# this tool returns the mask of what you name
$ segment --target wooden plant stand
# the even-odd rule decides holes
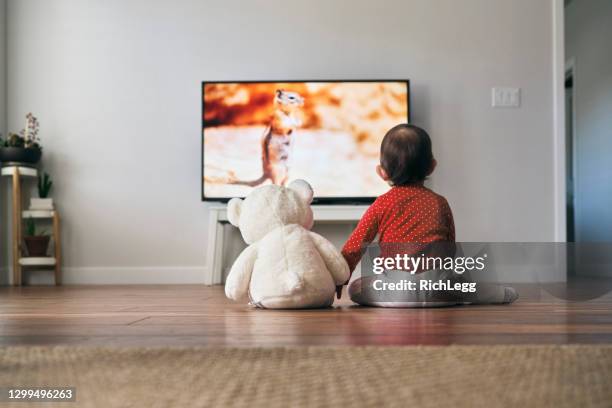
[[[33,168],[18,166],[11,166],[9,167],[3,167],[1,171],[1,176],[12,176],[12,255],[13,277],[13,285],[18,286],[22,286],[22,273],[24,267],[51,268],[54,270],[54,278],[56,286],[62,283],[61,265],[60,217],[57,210],[32,210],[22,211],[22,196],[21,181],[22,177],[29,177],[36,178],[38,174],[37,170]],[[54,252],[53,256],[38,257],[23,257],[22,232],[23,220],[28,218],[39,219],[52,219],[53,233],[52,237],[54,246]]]

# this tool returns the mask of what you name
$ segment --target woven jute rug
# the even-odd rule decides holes
[[[126,348],[22,347],[0,348],[0,386],[76,386],[76,402],[43,404],[39,406],[96,407],[315,407],[321,406],[380,407],[612,407],[612,346],[461,346],[433,347],[352,347],[256,348],[244,349],[222,348]],[[0,404],[0,406],[25,407],[24,403]]]

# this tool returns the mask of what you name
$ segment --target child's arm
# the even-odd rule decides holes
[[[342,286],[348,284],[351,275],[362,256],[366,246],[373,241],[378,233],[379,222],[377,201],[375,201],[366,211],[355,229],[346,242],[342,250],[342,254],[346,261],[349,267],[349,274],[347,280],[342,284],[336,286],[336,296],[340,300],[342,292]]]
[[[256,245],[250,245],[240,254],[234,263],[227,277],[225,287],[225,293],[228,298],[238,301],[247,297],[252,272],[257,256],[257,249]]]
[[[377,200],[368,208],[362,217],[357,226],[345,244],[342,250],[342,254],[347,262],[348,263],[350,272],[352,273],[362,257],[365,247],[373,241],[378,233],[379,223],[379,205]]]

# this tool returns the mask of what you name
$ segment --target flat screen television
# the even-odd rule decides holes
[[[273,183],[284,185],[295,179],[305,179],[312,185],[315,193],[314,203],[368,203],[387,190],[388,186],[376,175],[375,168],[379,161],[379,149],[381,141],[387,130],[397,124],[409,122],[410,89],[408,80],[370,80],[324,81],[202,82],[202,199],[208,201],[226,201],[234,197],[244,197],[256,186]]]

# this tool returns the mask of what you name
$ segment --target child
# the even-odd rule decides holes
[[[382,141],[380,153],[380,164],[376,169],[378,175],[392,187],[389,191],[377,198],[364,214],[358,225],[344,246],[342,252],[352,273],[361,258],[365,247],[377,237],[380,245],[395,244],[399,245],[416,244],[421,245],[450,242],[454,252],[455,232],[452,212],[445,198],[423,186],[424,181],[434,170],[437,164],[433,156],[430,137],[424,129],[408,124],[400,124],[389,130]],[[350,297],[355,303],[377,306],[404,307],[437,306],[464,303],[512,303],[518,296],[514,289],[496,285],[477,284],[476,293],[460,294],[446,292],[434,293],[426,291],[381,291],[372,289],[374,280],[398,281],[405,280],[419,281],[426,273],[429,278],[467,282],[470,274],[459,275],[453,272],[430,270],[412,275],[404,271],[390,270],[381,275],[363,276],[352,283],[349,288]]]

